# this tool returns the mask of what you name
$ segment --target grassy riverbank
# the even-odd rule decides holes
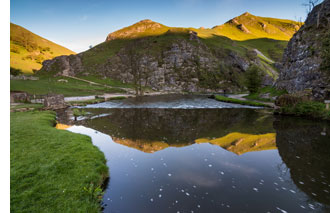
[[[242,100],[231,98],[226,97],[221,95],[217,95],[216,94],[215,99],[219,101],[231,103],[245,105],[261,107],[270,107],[269,105],[253,101],[243,100]]]
[[[19,112],[11,113],[10,132],[10,174],[11,196],[10,198],[11,212],[96,212],[100,211],[100,206],[99,202],[100,194],[100,187],[104,180],[108,175],[108,171],[105,158],[103,154],[97,147],[93,146],[89,137],[54,128],[55,118],[55,113],[48,111],[35,111],[31,112]]]
[[[290,105],[281,107],[278,111],[279,114],[285,115],[289,115],[309,118],[318,119],[330,120],[330,111],[325,109],[326,108],[325,104],[319,102],[313,101],[306,101],[304,102],[298,103],[294,105]]]

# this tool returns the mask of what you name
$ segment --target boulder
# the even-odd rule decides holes
[[[67,107],[67,106],[64,100],[64,95],[60,94],[48,94],[44,99],[44,104],[45,108],[50,109],[62,109]]]

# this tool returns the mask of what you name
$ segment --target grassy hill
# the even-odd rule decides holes
[[[10,66],[13,68],[22,70],[25,73],[33,73],[33,70],[38,70],[42,67],[42,63],[44,60],[51,59],[57,56],[74,54],[76,53],[68,49],[39,36],[18,25],[11,23],[10,26]]]
[[[246,13],[234,18],[222,25],[213,27],[212,30],[218,35],[225,36],[233,40],[243,41],[252,39],[263,38],[268,38],[270,39],[288,41],[292,37],[294,33],[298,31],[301,25],[301,23],[290,20],[270,18],[261,17],[255,16],[249,13]]]
[[[275,61],[280,60],[288,41],[299,28],[301,23],[289,20],[259,17],[246,13],[233,19],[222,25],[213,27],[212,29],[207,29],[201,28],[197,29],[193,28],[185,28],[169,27],[150,20],[143,20],[130,26],[123,28],[108,35],[106,41],[100,44],[88,51],[84,54],[84,61],[87,66],[94,64],[100,64],[107,58],[115,54],[131,40],[140,38],[151,37],[156,45],[152,45],[156,48],[160,48],[178,37],[188,33],[190,30],[197,32],[197,36],[206,44],[212,47],[228,49],[232,50],[241,54],[245,54],[247,49],[258,49],[266,56]]]

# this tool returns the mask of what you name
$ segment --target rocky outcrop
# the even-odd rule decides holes
[[[309,15],[305,23],[290,41],[285,51],[283,58],[282,67],[277,84],[277,88],[281,89],[285,89],[290,93],[295,93],[305,91],[311,92],[313,99],[320,100],[329,98],[330,93],[330,70],[322,70],[320,66],[322,62],[322,53],[324,46],[322,42],[330,36],[330,0],[326,0],[321,4],[316,6]]]
[[[83,72],[83,67],[81,58],[81,54],[76,54],[78,55],[60,56],[55,58],[51,60],[46,60],[42,63],[43,67],[42,67],[41,71],[55,71],[55,76],[63,75],[66,76],[74,76],[79,73]]]

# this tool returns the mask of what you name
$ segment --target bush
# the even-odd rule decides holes
[[[260,88],[261,87],[262,77],[260,68],[255,65],[251,65],[247,71],[246,70],[245,76],[246,82],[245,82],[248,89],[250,93],[257,93]]]
[[[306,102],[301,102],[294,105],[282,107],[280,110],[282,114],[284,114],[300,116],[308,117],[326,119],[330,120],[330,111],[327,111],[324,104],[320,102],[312,101],[304,101]]]
[[[10,75],[16,76],[22,74],[22,71],[20,69],[12,68],[11,66],[10,71]]]

